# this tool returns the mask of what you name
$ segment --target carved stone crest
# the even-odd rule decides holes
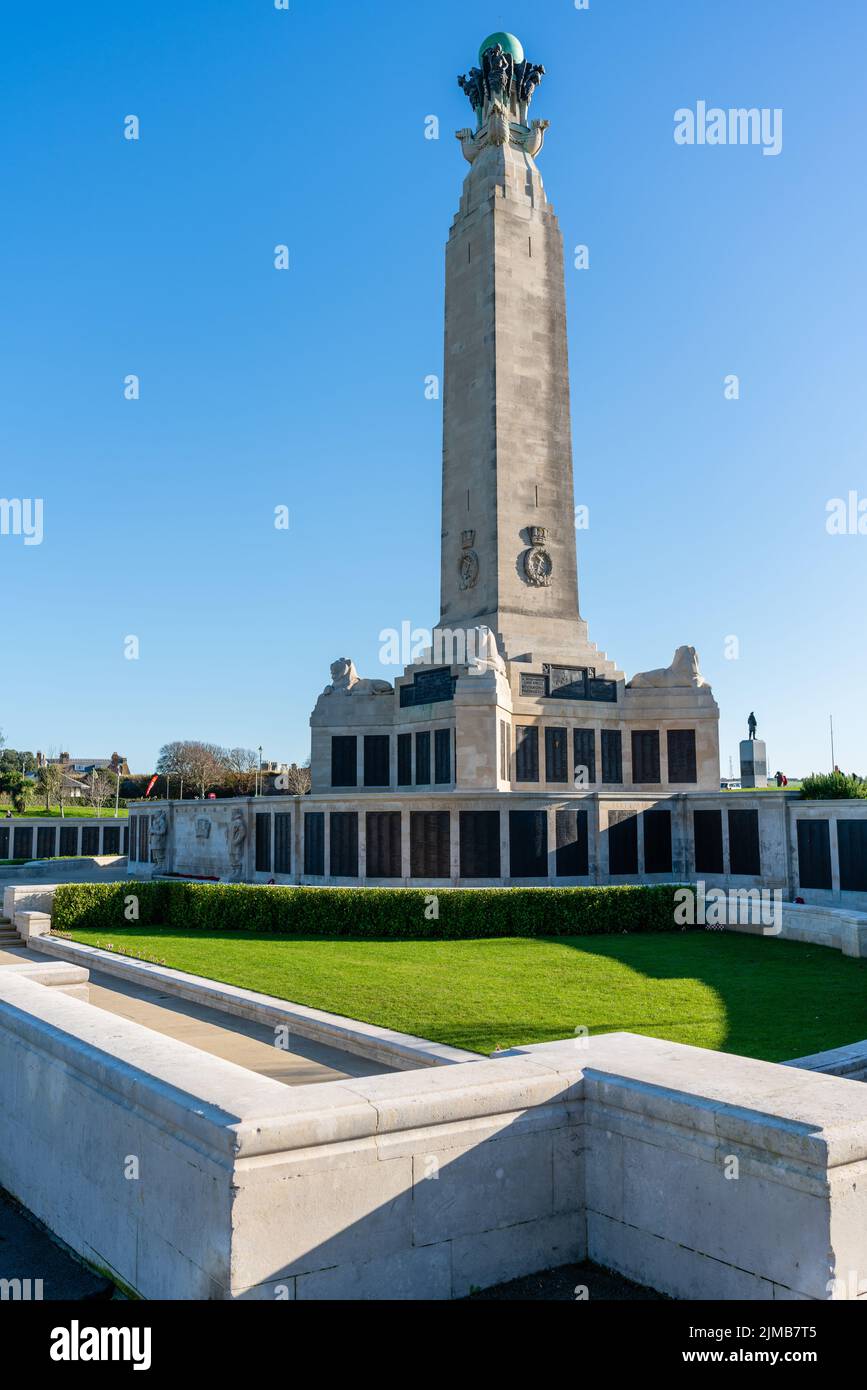
[[[461,590],[467,590],[475,586],[479,575],[479,557],[474,547],[475,531],[471,529],[463,531],[461,536],[463,551],[459,561],[460,586]]]
[[[527,580],[532,586],[545,587],[550,586],[553,569],[552,559],[547,547],[547,528],[532,525],[528,529],[532,547],[524,553],[524,572]]]

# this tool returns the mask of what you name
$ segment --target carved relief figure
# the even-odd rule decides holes
[[[151,860],[155,866],[162,867],[166,857],[166,844],[168,832],[168,819],[164,809],[159,809],[151,820],[150,833],[150,842]]]
[[[236,880],[240,879],[243,873],[247,832],[243,811],[238,808],[233,811],[228,831],[228,854],[232,878]]]

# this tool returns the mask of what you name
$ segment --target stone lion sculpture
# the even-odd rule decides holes
[[[666,668],[660,668],[636,674],[628,684],[628,688],[704,687],[709,684],[701,675],[698,656],[694,647],[689,645],[681,645],[676,650],[672,664]]]
[[[330,667],[332,682],[322,693],[329,695],[334,693],[346,695],[357,694],[357,695],[393,693],[393,687],[386,680],[360,678],[352,659],[341,657],[334,661]]]
[[[495,636],[487,626],[482,625],[468,630],[466,634],[466,651],[467,663],[471,673],[483,673],[491,670],[505,675],[505,663],[498,649]]]

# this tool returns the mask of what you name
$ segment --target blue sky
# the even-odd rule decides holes
[[[381,629],[432,625],[438,614],[441,403],[424,399],[424,377],[442,370],[443,249],[466,167],[452,133],[471,119],[455,78],[475,62],[479,40],[500,27],[518,33],[530,58],[548,68],[533,109],[552,124],[539,165],[568,246],[589,245],[590,270],[567,269],[576,501],[590,507],[590,531],[578,532],[581,603],[593,639],[629,673],[670,662],[676,644],[694,643],[720,705],[723,772],[755,708],[772,765],[796,774],[828,765],[828,716],[834,713],[838,763],[867,773],[865,602],[867,536],[826,534],[827,500],[867,492],[865,461],[864,87],[865,9],[853,0],[731,0],[727,5],[611,0],[499,3],[294,0],[281,12],[269,0],[124,6],[94,0],[7,9],[0,69],[5,327],[0,348],[0,497],[44,498],[44,543],[0,535],[0,724],[9,745],[92,756],[121,751],[136,771],[150,770],[162,742],[185,737],[256,747],[275,759],[306,757],[309,713],[337,654],[378,676]],[[703,99],[712,105],[783,108],[783,152],[773,159],[754,147],[677,147],[673,112]],[[290,270],[272,268],[277,243],[290,246]],[[124,400],[124,377],[140,376],[140,400]],[[725,400],[724,377],[739,374],[741,399]],[[142,123],[138,142],[122,138],[128,114]],[[440,118],[441,139],[425,140],[425,116]],[[126,636],[139,638],[139,660],[124,659]],[[289,530],[273,527],[278,505],[289,507]]]

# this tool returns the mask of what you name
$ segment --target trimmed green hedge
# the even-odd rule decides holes
[[[54,894],[53,927],[64,932],[79,929],[118,930],[126,926],[156,926],[178,930],[227,931],[238,930],[312,937],[392,938],[396,939],[521,937],[673,931],[676,885],[558,888],[456,889],[436,890],[284,887],[128,881],[124,883],[59,885]],[[136,904],[137,916],[128,917],[132,899]]]
[[[867,799],[867,782],[856,776],[836,772],[830,773],[812,774],[801,781],[801,798],[806,799]]]

